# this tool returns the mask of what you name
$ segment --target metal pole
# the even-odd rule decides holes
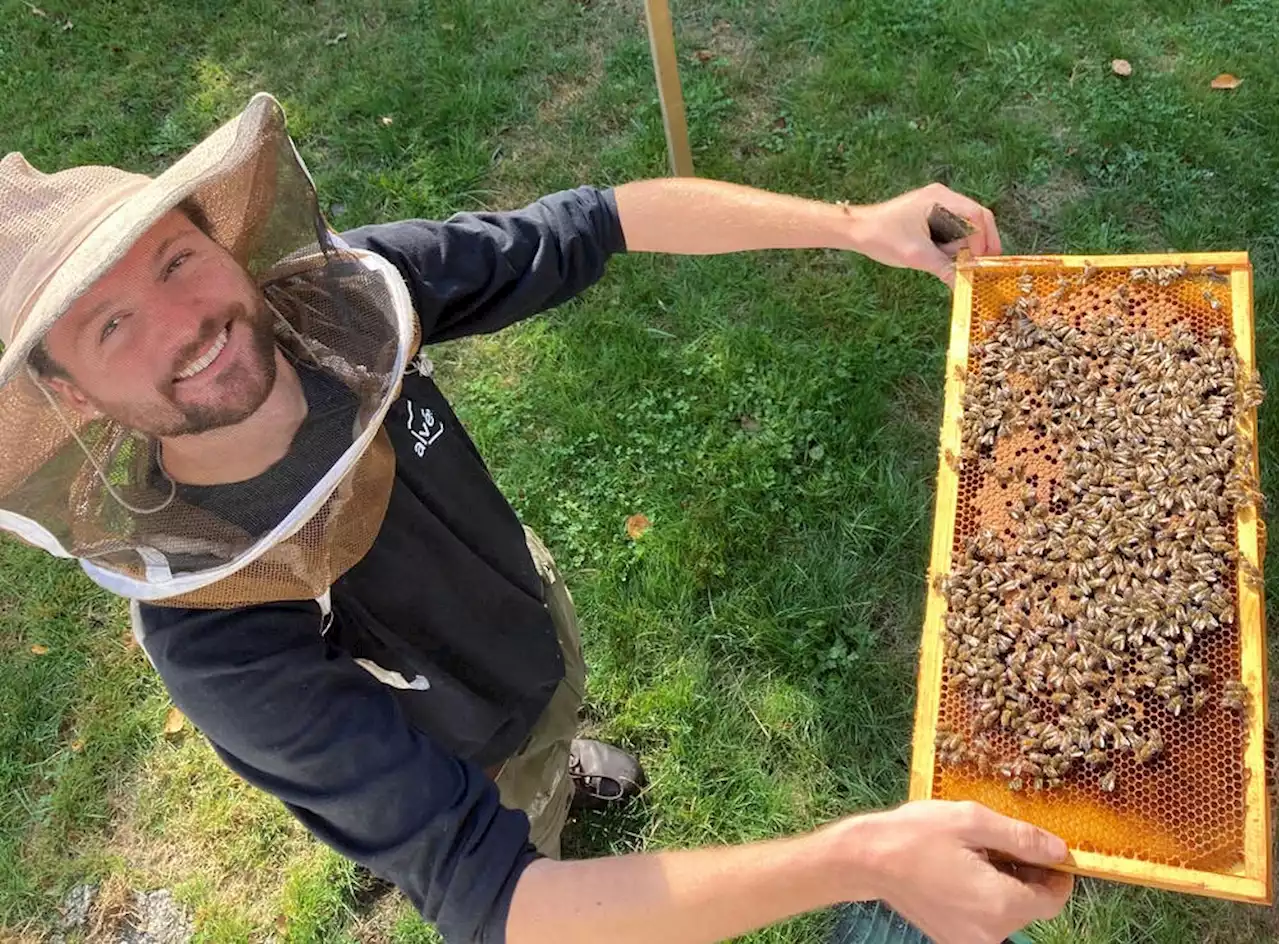
[[[693,176],[694,172],[679,77],[672,24],[667,0],[645,0],[646,19],[666,138],[672,172],[674,176]]]

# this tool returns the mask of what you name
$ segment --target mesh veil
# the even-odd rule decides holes
[[[58,555],[78,558],[94,581],[126,597],[175,605],[221,607],[317,597],[367,552],[383,520],[394,476],[394,454],[382,422],[418,343],[417,320],[399,273],[381,257],[349,249],[325,229],[310,178],[284,128],[283,114],[270,96],[256,96],[246,113],[215,134],[225,136],[216,154],[182,174],[182,162],[154,181],[105,168],[78,168],[70,207],[124,184],[128,205],[91,222],[90,237],[67,250],[65,232],[38,218],[26,253],[52,253],[57,239],[67,257],[43,283],[44,295],[14,292],[12,283],[0,285],[0,301],[25,304],[34,312],[10,342],[0,385],[0,526]],[[106,407],[89,417],[69,408],[36,366],[35,353],[58,317],[118,263],[131,242],[179,205],[261,292],[263,319],[257,330],[281,369],[297,377],[307,401],[306,415],[284,454],[259,474],[229,484],[192,486],[174,481],[163,464],[161,438]],[[220,375],[249,358],[238,327],[228,327],[194,366],[213,360],[194,377],[179,377],[188,389],[220,390]],[[35,208],[59,206],[38,187],[56,190],[60,175],[40,175],[22,163],[16,186]],[[13,218],[0,224],[0,251],[7,273],[31,268]],[[142,346],[132,353],[140,371],[153,371],[164,356]],[[115,245],[102,232],[133,212]],[[85,267],[90,278],[68,282],[65,267]],[[51,303],[46,294],[69,283],[76,287]],[[190,285],[191,298],[202,299],[199,284]],[[175,320],[175,333],[190,328]]]

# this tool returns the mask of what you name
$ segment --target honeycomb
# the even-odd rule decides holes
[[[1210,667],[1207,705],[1197,713],[1169,714],[1150,690],[1141,690],[1136,716],[1158,718],[1165,749],[1154,759],[1140,765],[1132,752],[1114,755],[1114,790],[1104,792],[1097,777],[1069,772],[1055,788],[1011,790],[1004,779],[966,764],[934,764],[931,796],[942,799],[974,799],[1004,814],[1031,821],[1062,836],[1072,849],[1162,865],[1224,873],[1237,869],[1245,856],[1247,766],[1245,762],[1247,724],[1219,701],[1223,684],[1241,677],[1241,619],[1219,628],[1196,656]],[[1194,277],[1176,279],[1166,285],[1132,280],[1129,268],[1102,268],[1092,272],[1057,303],[1030,312],[1030,320],[1043,322],[1050,314],[1080,327],[1089,317],[1115,311],[1112,300],[1121,284],[1127,288],[1125,325],[1164,336],[1178,326],[1205,340],[1216,332],[1232,332],[1231,286],[1223,280]],[[1049,502],[1063,465],[1075,445],[1031,427],[1023,431],[1001,433],[989,463],[964,462],[959,472],[951,559],[960,560],[967,542],[985,529],[1011,541],[1018,527],[1009,515],[1018,486],[997,473],[1017,465],[1040,501]],[[1021,294],[1050,298],[1066,272],[1062,267],[974,269],[968,370],[975,372],[991,328]],[[935,731],[971,732],[975,726],[973,695],[948,685],[944,676]],[[999,727],[985,733],[995,757],[1018,756],[1017,738]],[[1236,544],[1235,520],[1228,517],[1231,544]],[[1235,582],[1228,581],[1233,609],[1237,608]]]

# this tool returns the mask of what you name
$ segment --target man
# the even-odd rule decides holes
[[[0,161],[0,328],[5,346],[0,385],[0,525],[55,554],[77,557],[94,580],[133,599],[135,630],[175,701],[236,773],[279,798],[319,839],[397,885],[450,941],[714,941],[842,900],[883,898],[943,944],[996,941],[1029,921],[1058,913],[1071,889],[1070,877],[1043,869],[1066,857],[1061,840],[972,804],[922,803],[844,819],[804,836],[734,847],[558,862],[559,836],[572,797],[604,805],[631,797],[644,782],[637,763],[617,749],[572,739],[585,678],[572,602],[543,544],[520,526],[434,382],[425,355],[405,370],[418,344],[499,329],[574,296],[600,277],[614,252],[714,253],[769,248],[838,247],[951,280],[950,256],[930,242],[925,217],[938,202],[976,224],[967,245],[979,255],[1001,249],[990,212],[937,184],[871,207],[834,206],[712,181],[658,180],[554,194],[520,211],[370,226],[336,237],[318,226],[315,196],[273,98],[258,95],[243,113],[155,180],[97,167],[41,175],[15,154]],[[989,851],[1028,864],[1015,873],[989,864]]]

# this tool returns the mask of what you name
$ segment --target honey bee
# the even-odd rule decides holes
[[[957,733],[952,733],[943,737],[939,745],[939,749],[945,752],[954,754],[960,752],[964,749],[965,745],[963,736]]]
[[[1116,777],[1114,769],[1110,769],[1103,773],[1099,779],[1099,786],[1102,791],[1109,793],[1114,792],[1116,788]]]
[[[1238,713],[1244,713],[1249,700],[1250,693],[1248,689],[1241,681],[1229,680],[1224,683],[1220,702],[1223,707]]]
[[[1260,569],[1249,560],[1245,558],[1241,558],[1239,562],[1239,566],[1242,578],[1246,586],[1256,590],[1262,589],[1263,583],[1263,578]]]

